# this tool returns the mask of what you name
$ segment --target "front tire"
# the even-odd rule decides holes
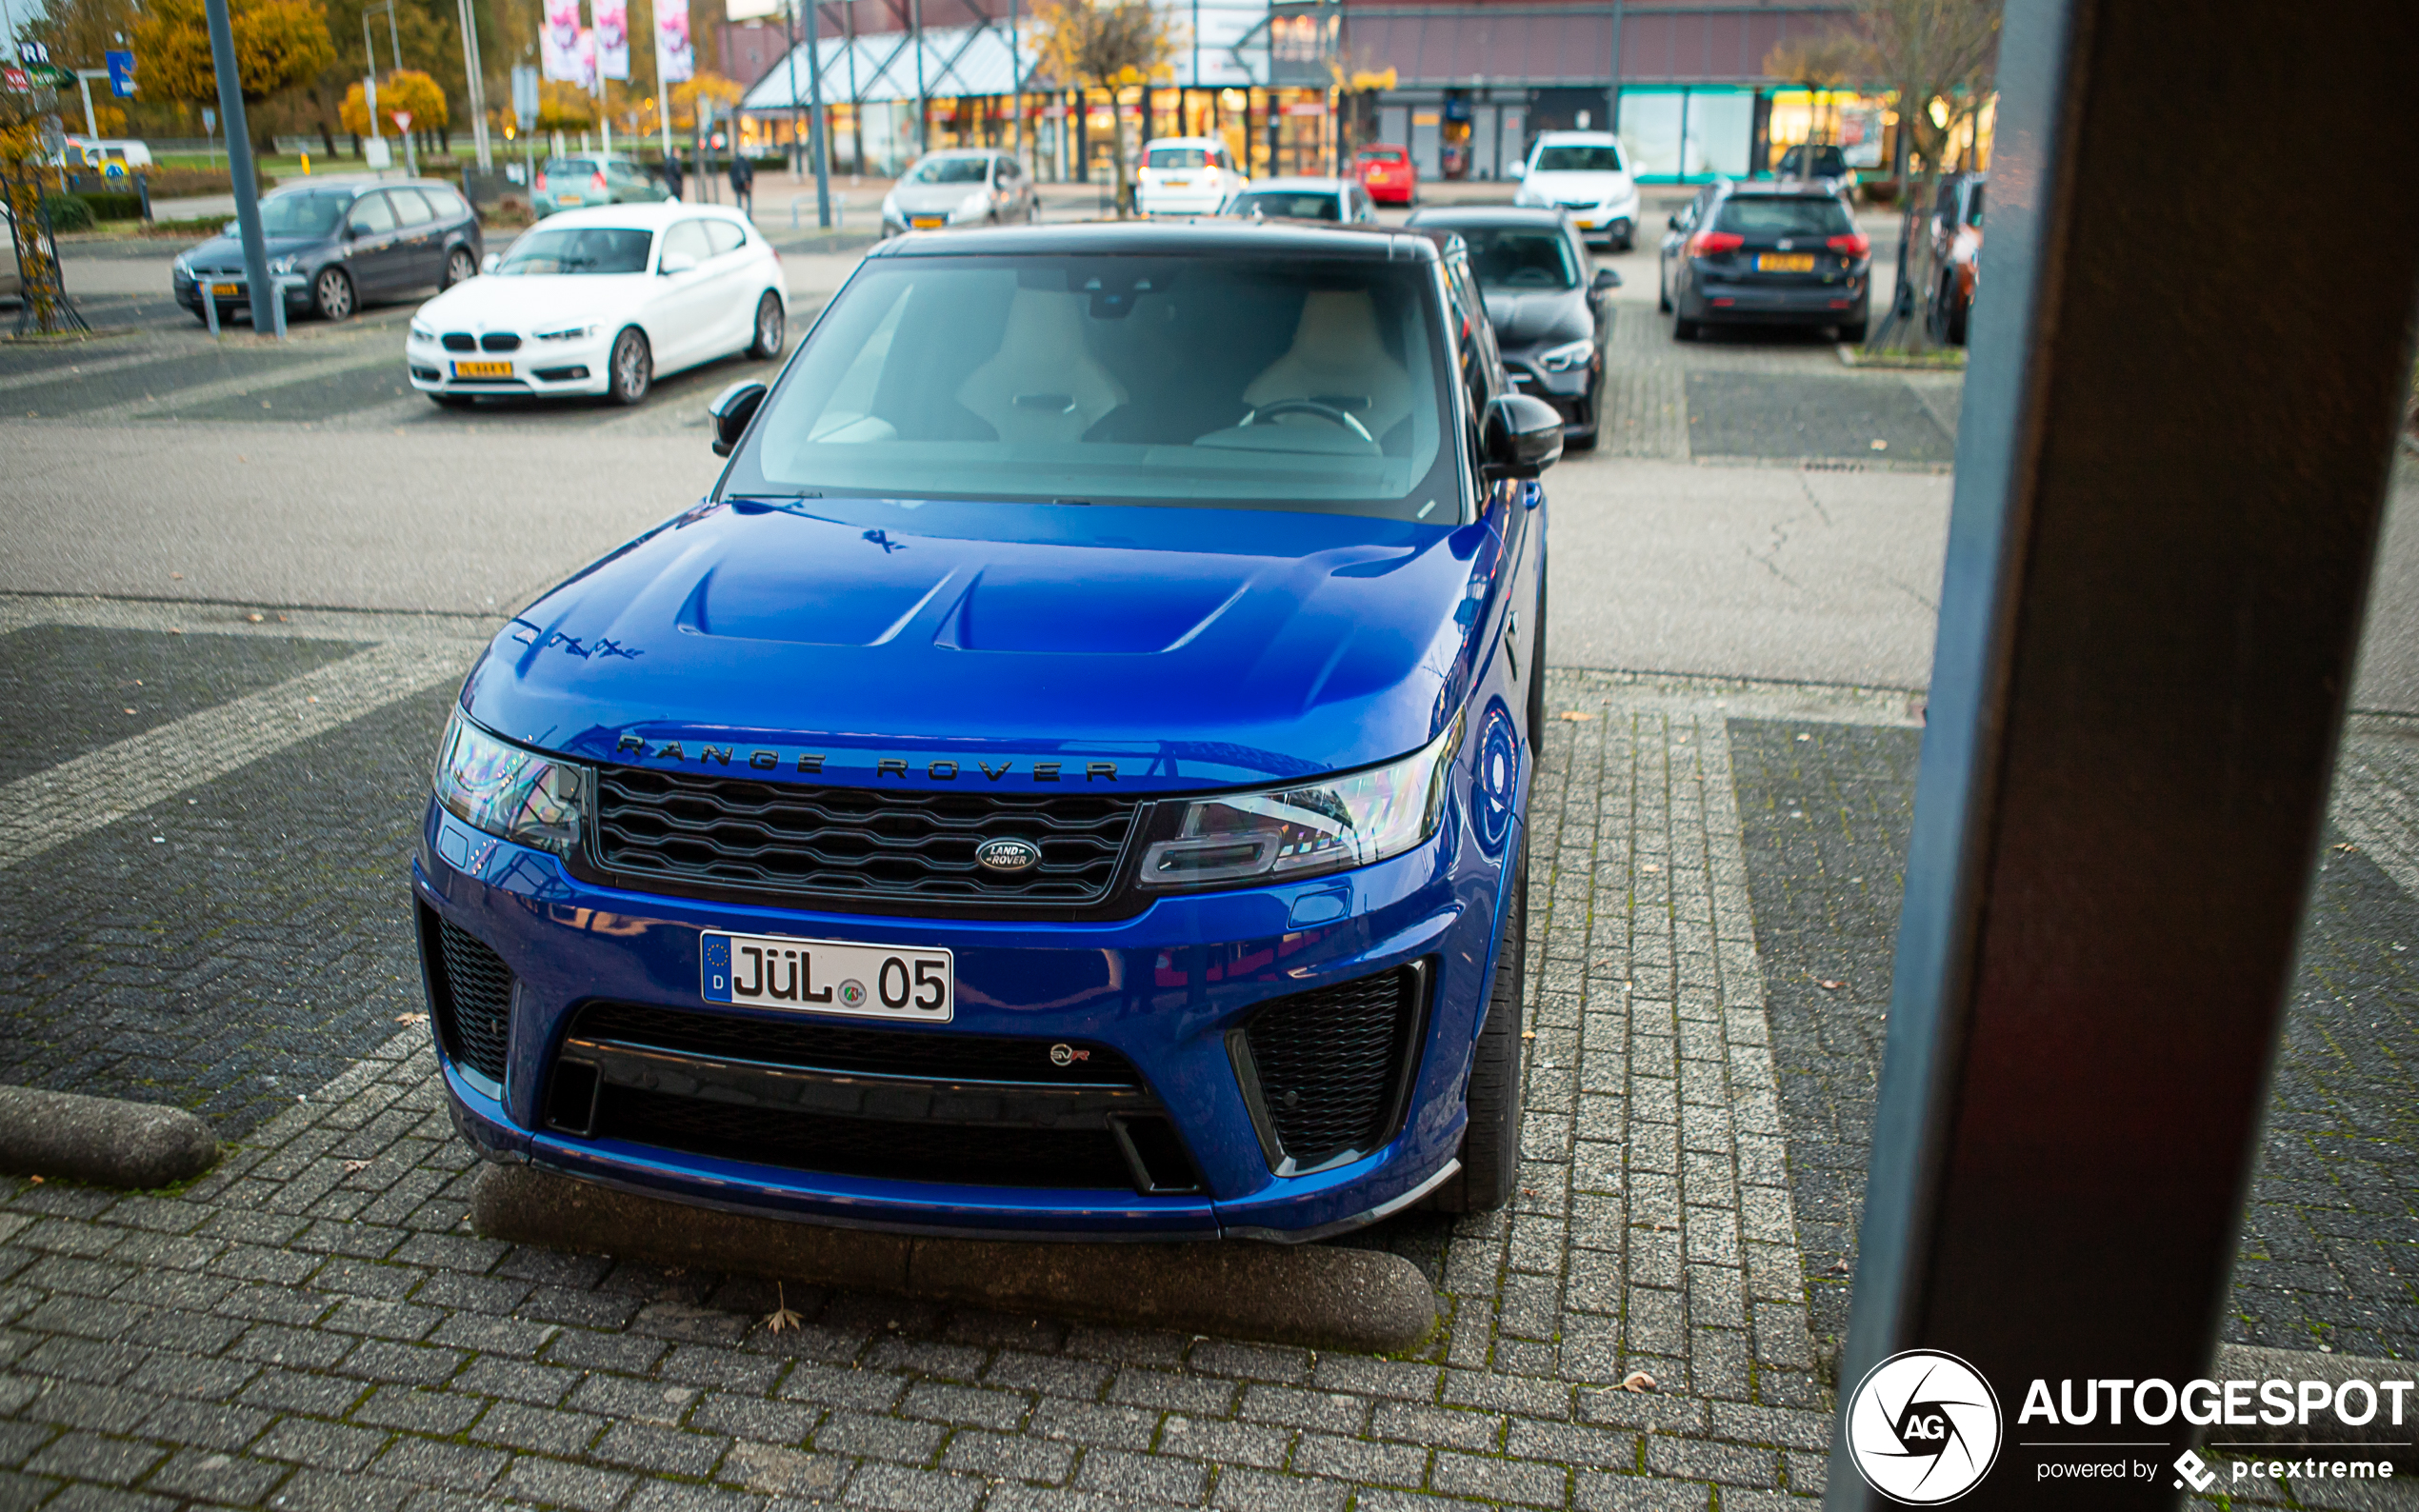
[[[321,318],[332,322],[339,322],[349,317],[356,308],[356,292],[349,274],[339,268],[330,268],[322,270],[313,284],[313,305]]]
[[[782,301],[776,293],[769,291],[761,296],[756,311],[753,341],[748,349],[748,356],[759,360],[770,360],[778,357],[784,348],[786,338],[786,317]]]
[[[444,274],[439,285],[440,292],[477,275],[477,264],[467,248],[457,247],[449,255]]]
[[[609,364],[609,394],[622,406],[634,406],[643,402],[652,388],[651,351],[644,334],[635,328],[628,328],[620,333],[613,344]]]
[[[1852,324],[1839,327],[1839,335],[1841,342],[1849,346],[1863,346],[1869,335],[1869,318],[1859,320]]]
[[[1507,1204],[1516,1187],[1520,1144],[1525,1001],[1527,861],[1525,843],[1516,858],[1499,931],[1495,977],[1484,1025],[1475,1046],[1467,1095],[1468,1119],[1460,1151],[1461,1169],[1429,1199],[1429,1206],[1444,1213],[1476,1213],[1499,1209]]]

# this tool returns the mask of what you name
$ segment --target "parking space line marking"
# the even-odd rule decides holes
[[[2329,814],[2356,846],[2414,901],[2419,901],[2419,758],[2413,758],[2409,741],[2346,734],[2340,757]]]
[[[183,353],[155,349],[42,371],[30,371],[0,377],[0,391],[9,391],[64,381],[99,376],[148,364],[169,360]]]
[[[430,639],[390,641],[256,693],[220,705],[0,786],[0,870],[14,866],[162,801],[387,706],[464,674],[475,651],[460,642]]]
[[[386,365],[403,366],[404,356],[399,348],[392,351],[360,352],[276,369],[265,369],[260,373],[171,389],[165,392],[60,417],[86,424],[121,422],[165,409],[197,407],[223,399],[328,378],[357,369]]]

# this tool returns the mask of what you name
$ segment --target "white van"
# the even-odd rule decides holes
[[[64,162],[66,167],[102,169],[113,161],[130,169],[153,167],[153,159],[145,142],[130,139],[104,139],[71,134],[65,137]]]

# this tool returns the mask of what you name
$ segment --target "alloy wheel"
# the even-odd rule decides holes
[[[634,328],[623,331],[615,341],[610,357],[610,385],[613,397],[623,405],[636,405],[644,400],[651,387],[651,357],[645,337]]]
[[[322,271],[315,283],[315,300],[320,315],[330,321],[342,321],[352,312],[354,306],[354,291],[350,279],[341,269],[331,268]]]
[[[440,288],[450,288],[476,275],[476,266],[467,249],[456,248],[449,257],[444,283]]]

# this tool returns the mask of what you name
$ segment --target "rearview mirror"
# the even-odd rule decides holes
[[[670,275],[693,270],[698,265],[695,257],[688,253],[669,252],[662,256],[659,265],[659,275]]]
[[[744,380],[730,386],[708,406],[708,413],[714,428],[713,450],[718,457],[728,457],[739,442],[770,389],[763,382]]]
[[[1549,404],[1529,394],[1501,395],[1489,403],[1483,430],[1487,473],[1491,477],[1534,478],[1559,459],[1565,443],[1562,416]]]
[[[1622,286],[1623,281],[1619,271],[1609,268],[1596,269],[1590,287],[1592,292],[1604,292]]]

